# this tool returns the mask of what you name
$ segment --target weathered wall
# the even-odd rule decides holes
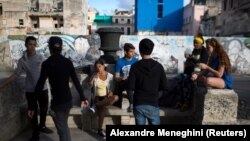
[[[63,49],[62,54],[68,58],[70,58],[76,68],[84,66],[91,64],[93,64],[96,59],[101,55],[101,53],[98,49],[100,46],[100,41],[99,36],[95,35],[91,36],[76,36],[60,35],[63,41]],[[23,53],[26,49],[24,45],[25,37],[26,36],[9,36],[2,39],[0,35],[0,56],[0,57],[5,59],[6,60],[12,60],[9,62],[4,64],[7,64],[4,66],[0,65],[0,71],[11,71],[16,67],[18,59],[23,55]],[[47,42],[49,38],[52,35],[34,35],[37,39],[38,47],[36,48],[37,52],[44,55],[45,57],[49,57],[50,55]],[[4,50],[5,48],[5,52],[1,51],[3,47]],[[1,65],[3,63],[1,62],[0,62]],[[8,48],[5,47],[7,46]]]
[[[169,73],[182,72],[183,70],[183,61],[185,60],[184,55],[184,51],[189,48],[189,49],[193,50],[193,36],[129,36],[123,35],[120,39],[120,46],[122,46],[125,42],[129,42],[133,44],[136,48],[136,52],[139,57],[139,52],[138,48],[140,40],[144,38],[148,38],[152,40],[156,46],[152,54],[153,58],[157,60],[161,63],[162,63],[164,67],[166,72]],[[228,37],[218,37],[219,42],[224,46],[224,48],[228,54],[233,68],[233,72],[235,73],[242,74],[250,74],[250,38]],[[204,37],[204,39],[210,38],[208,37]]]
[[[24,80],[23,78],[19,78],[14,82],[9,85],[7,85],[4,89],[0,91],[0,132],[0,141],[8,141],[17,135],[26,128],[29,122],[28,123],[27,112],[27,107],[25,95],[24,90]],[[0,73],[0,81],[1,81],[6,78],[6,76],[10,75],[11,74]]]
[[[136,54],[138,58],[140,58],[139,53],[138,46],[141,39],[146,38],[150,38],[155,44],[155,48],[152,54],[153,58],[163,64],[166,73],[175,73],[183,71],[184,51],[187,49],[193,50],[193,36],[146,36],[126,35],[122,35],[119,44],[121,48],[125,42],[129,42],[133,44],[136,48]],[[90,64],[93,64],[96,59],[103,53],[98,50],[100,46],[100,40],[98,35],[86,36],[60,35],[59,36],[63,39],[64,47],[62,54],[68,58],[70,58],[77,69]],[[228,54],[233,68],[233,73],[244,74],[250,74],[250,38],[223,37],[217,38],[224,47]],[[0,65],[0,71],[10,71],[10,68],[15,68],[17,61],[22,55],[25,50],[24,43],[24,36],[9,36],[0,41],[1,49],[3,45],[4,46],[9,45],[10,50],[5,52],[0,50],[0,57],[8,59],[10,55],[11,63],[4,66]],[[51,35],[36,35],[38,40],[38,44],[37,51],[47,57],[49,56],[49,51],[47,47],[48,46],[47,41]],[[123,50],[117,52],[118,56],[123,56]],[[203,37],[206,39],[209,37]]]
[[[12,60],[11,56],[10,55],[10,48],[8,43],[8,39],[7,36],[1,36],[0,39],[0,67],[1,65],[0,70],[0,72],[4,72],[5,71],[10,70],[12,69],[10,65]]]

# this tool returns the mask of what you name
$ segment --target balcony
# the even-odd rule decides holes
[[[32,17],[32,16],[36,17],[37,16],[63,16],[63,11],[57,10],[59,11],[46,10],[42,11],[44,10],[36,11],[33,10],[29,12],[28,15]]]
[[[59,28],[47,28],[41,27],[43,28],[32,28],[32,33],[46,34],[59,33],[63,33],[64,29],[63,27]]]

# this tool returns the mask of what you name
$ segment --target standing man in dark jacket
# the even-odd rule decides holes
[[[69,79],[71,78],[80,96],[80,98],[84,107],[88,106],[88,102],[83,94],[83,91],[79,81],[76,75],[76,74],[75,70],[71,61],[60,54],[62,50],[62,39],[58,37],[54,36],[52,36],[49,40],[48,45],[49,43],[49,48],[51,55],[46,61],[44,61],[42,65],[40,77],[37,83],[36,88],[35,90],[37,94],[40,94],[43,88],[46,79],[48,78],[50,84],[52,97],[51,104],[51,109],[53,112],[52,117],[59,134],[60,141],[71,141],[70,133],[69,130],[68,125],[67,123],[70,109],[72,106],[72,97],[69,86]],[[30,116],[32,117],[33,112],[31,111],[29,112]]]
[[[134,109],[133,111],[135,118],[136,125],[145,125],[147,119],[149,124],[152,125],[159,125],[160,123],[159,108],[158,104],[159,92],[161,90],[167,90],[167,84],[166,86],[167,81],[165,73],[162,65],[156,61],[151,58],[150,55],[152,52],[154,47],[154,43],[149,39],[148,40],[147,38],[140,41],[139,46],[140,55],[142,56],[142,60],[139,61],[132,65],[130,72],[128,81],[129,81],[128,85],[128,89],[130,93],[134,90]]]

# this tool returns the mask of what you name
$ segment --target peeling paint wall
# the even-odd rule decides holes
[[[119,44],[120,48],[127,42],[132,43],[136,48],[136,56],[140,59],[138,47],[140,40],[144,38],[149,38],[154,42],[155,46],[152,56],[155,60],[159,61],[164,67],[166,73],[177,73],[183,71],[183,63],[185,60],[184,55],[184,51],[187,49],[193,50],[193,36],[146,36],[126,35],[122,35]],[[66,57],[72,60],[73,63],[76,68],[80,68],[87,65],[93,64],[99,57],[103,53],[99,51],[100,43],[100,39],[98,35],[84,36],[59,35],[63,40],[63,48],[62,54]],[[229,56],[233,68],[233,72],[239,74],[250,74],[250,38],[219,37],[221,38],[217,38],[224,47]],[[25,50],[24,42],[25,36],[10,36],[6,37],[0,36],[0,59],[8,60],[5,64],[0,66],[0,71],[9,71],[13,70],[16,66],[17,61],[22,55]],[[49,53],[47,41],[50,36],[48,35],[36,35],[38,43],[37,52],[44,55],[45,57],[49,57]],[[123,57],[123,50],[117,52],[118,56]],[[2,51],[3,48],[8,51]],[[210,37],[204,37],[206,39]]]

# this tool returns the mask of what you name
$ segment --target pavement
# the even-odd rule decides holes
[[[236,93],[238,94],[239,98],[238,115],[237,120],[238,118],[238,124],[246,124],[250,125],[250,80],[250,76],[248,75],[234,75],[234,85],[233,87]],[[103,138],[97,135],[97,133],[95,130],[91,131],[84,131],[78,128],[72,127],[70,129],[72,140],[73,141],[98,141],[105,140],[105,138]],[[40,137],[40,141],[57,141],[59,140],[55,127],[51,126],[50,128],[55,132],[51,134],[45,134],[41,133]],[[26,141],[30,138],[31,134],[31,130],[26,130],[18,136],[13,140],[11,141]]]
[[[105,138],[98,136],[96,132],[95,131],[91,131],[87,132],[77,128],[70,128],[70,130],[72,141],[100,141],[105,140]],[[55,132],[51,134],[40,133],[40,141],[59,141],[59,136],[58,138],[57,132],[55,127],[49,127]],[[26,130],[18,136],[13,140],[11,141],[28,141],[32,134],[32,131],[30,130]]]

